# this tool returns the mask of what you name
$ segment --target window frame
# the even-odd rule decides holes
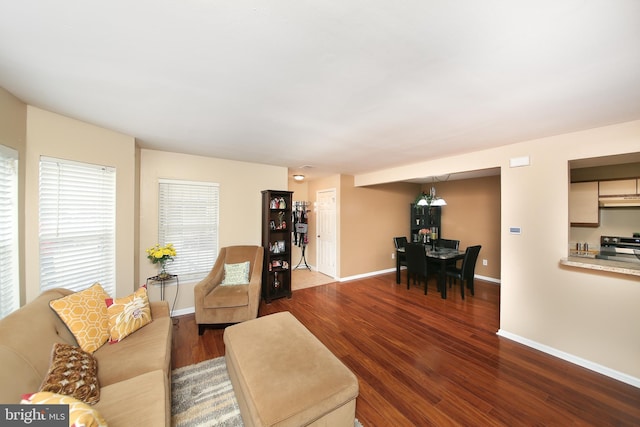
[[[116,171],[115,167],[42,156],[39,162],[39,238],[40,286],[41,291],[59,287],[76,291],[85,289],[98,282],[109,295],[115,295],[116,287]]]
[[[170,179],[160,178],[158,182],[158,244],[162,246],[172,243],[176,251],[176,256],[173,262],[167,264],[167,271],[180,277],[181,282],[195,282],[201,280],[209,273],[217,258],[219,251],[220,184],[215,182]],[[209,195],[210,199],[195,199],[191,205],[189,197],[205,197]],[[181,227],[178,222],[186,223],[186,227]],[[166,203],[174,203],[167,207]],[[167,191],[172,191],[171,197]],[[203,215],[193,215],[198,212]],[[166,209],[172,209],[171,213]],[[202,236],[208,236],[205,240]]]
[[[18,188],[19,156],[18,151],[10,147],[0,145],[0,186],[0,194],[2,201],[0,208],[0,256],[2,260],[0,267],[0,319],[20,308],[20,296],[19,255],[20,251],[19,232],[19,212],[18,208],[19,200]]]

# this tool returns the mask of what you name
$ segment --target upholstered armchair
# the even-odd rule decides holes
[[[263,261],[263,248],[259,246],[229,246],[221,249],[215,264],[209,274],[194,287],[195,320],[198,325],[199,334],[202,335],[206,325],[238,323],[244,321],[257,318],[259,305],[261,297],[261,288]],[[248,271],[241,271],[244,267],[248,260]]]

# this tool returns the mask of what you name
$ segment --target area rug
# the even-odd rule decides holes
[[[172,427],[211,427],[215,426],[234,427],[244,427],[237,402],[228,374],[224,356],[181,368],[172,371]],[[363,427],[357,419],[354,427]]]

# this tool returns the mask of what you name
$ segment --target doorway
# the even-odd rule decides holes
[[[317,267],[317,271],[333,278],[336,277],[336,212],[336,189],[320,190],[316,193],[317,207],[316,239],[317,245],[317,258],[316,263]]]

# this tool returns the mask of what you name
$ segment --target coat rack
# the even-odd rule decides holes
[[[306,259],[305,250],[308,243],[308,224],[309,202],[301,201],[295,201],[293,204],[292,214],[293,230],[293,241],[294,245],[301,247],[302,256],[300,260],[294,269],[303,268],[311,269],[308,265]]]

